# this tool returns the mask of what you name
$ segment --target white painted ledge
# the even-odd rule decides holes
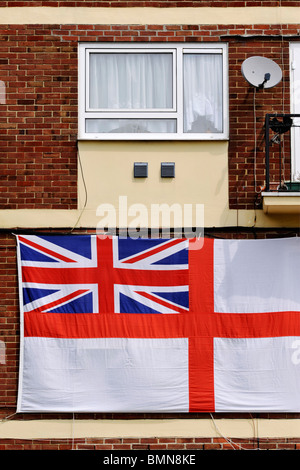
[[[15,420],[2,421],[0,429],[0,439],[39,439],[96,438],[149,438],[153,437],[164,438],[180,437],[189,438],[213,438],[223,436],[234,438],[300,438],[300,419],[262,419],[247,419],[151,419],[107,420],[74,420],[70,419],[62,420]]]
[[[262,192],[263,202],[263,209],[265,214],[300,214],[300,192],[292,192],[277,191],[273,192]]]

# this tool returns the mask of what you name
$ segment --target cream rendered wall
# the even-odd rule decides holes
[[[131,8],[81,7],[0,7],[0,24],[224,24],[299,24],[299,11],[298,7],[264,7],[259,5],[251,7],[204,7],[166,8],[136,7]]]
[[[88,420],[84,419],[62,419],[58,420],[46,419],[38,420],[30,419],[1,421],[0,438],[5,439],[40,439],[91,438],[144,438],[159,437],[210,438],[223,437],[251,439],[272,438],[296,438],[300,436],[300,419],[262,419],[249,416],[248,418],[234,419],[219,418],[215,419],[211,418],[196,419],[192,418],[186,419],[133,419],[127,420],[117,419],[113,420],[105,419]]]
[[[168,226],[170,221],[172,226],[183,227],[184,216],[188,215],[187,208],[183,205],[188,205],[192,213],[192,226],[203,226],[203,221],[207,227],[225,223],[228,217],[228,171],[227,142],[78,142],[79,155],[82,172],[79,176],[79,209],[83,207],[88,211],[96,213],[98,224],[104,223],[104,217],[112,222],[116,218],[116,226],[122,227],[138,223],[144,227],[158,227],[155,218],[158,213],[158,205],[163,205],[159,209],[165,209],[165,217],[160,218],[160,226]],[[134,162],[148,162],[148,178],[134,178],[133,173]],[[161,162],[175,162],[175,178],[161,178],[160,171]],[[204,210],[204,222],[199,216],[202,206]],[[111,205],[109,213],[105,211],[106,203]],[[175,220],[171,215],[175,213]]]

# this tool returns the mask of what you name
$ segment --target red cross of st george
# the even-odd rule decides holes
[[[113,267],[112,239],[108,238],[98,238],[97,243],[98,262],[96,267],[65,269],[22,267],[22,282],[34,282],[52,284],[72,284],[99,283],[99,313],[84,314],[75,314],[43,313],[35,311],[24,313],[24,336],[31,336],[80,338],[107,338],[111,337],[134,338],[188,338],[189,346],[189,412],[214,412],[214,370],[213,358],[214,338],[221,337],[236,338],[290,336],[299,335],[299,312],[231,313],[214,312],[214,294],[213,239],[205,239],[202,249],[189,251],[189,270],[164,271],[164,276],[160,275],[159,271],[127,269]],[[189,310],[176,314],[114,314],[114,284],[127,284],[145,286],[154,286],[167,285],[172,276],[172,285],[189,285]]]

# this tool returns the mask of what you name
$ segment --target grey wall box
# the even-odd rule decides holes
[[[175,163],[173,162],[162,162],[161,165],[161,177],[164,178],[174,178],[175,176]]]
[[[137,178],[147,178],[148,176],[148,163],[146,162],[135,162],[134,165],[134,177]]]

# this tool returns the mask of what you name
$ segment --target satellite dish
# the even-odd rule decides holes
[[[281,81],[282,77],[282,73],[281,69],[278,64],[271,60],[267,58],[258,56],[254,56],[249,58],[244,61],[241,68],[244,78],[252,85],[258,88],[271,88],[277,85]]]

